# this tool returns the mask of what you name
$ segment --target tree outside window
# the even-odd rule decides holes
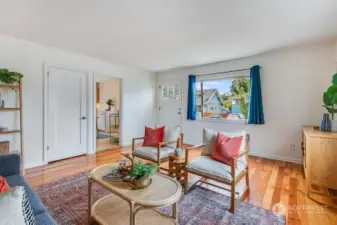
[[[220,119],[241,120],[246,120],[248,115],[249,95],[250,85],[250,81],[249,77],[235,77],[231,78],[225,78],[214,80],[210,80],[198,81],[196,85],[196,97],[197,113],[197,117],[202,118]],[[203,104],[203,107],[200,105]]]

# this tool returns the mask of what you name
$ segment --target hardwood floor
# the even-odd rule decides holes
[[[273,160],[256,157],[249,157],[250,181],[250,192],[245,200],[253,204],[270,210],[277,208],[274,204],[281,203],[285,208],[280,207],[279,211],[287,217],[287,224],[320,225],[333,225],[337,224],[337,210],[324,207],[307,198],[306,194],[305,181],[302,171],[301,165]],[[123,157],[119,154],[122,153],[130,152],[130,147],[124,147],[124,148],[102,151],[92,155],[87,155],[51,163],[47,165],[26,170],[26,179],[33,188],[46,183],[55,181],[77,174],[81,172],[88,171],[97,166],[118,161]],[[200,155],[200,151],[195,151],[192,159]],[[191,182],[199,178],[190,176]],[[206,187],[215,190],[212,186]],[[215,191],[222,192],[219,189]]]

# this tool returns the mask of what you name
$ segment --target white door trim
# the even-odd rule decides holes
[[[92,127],[94,131],[93,133],[94,135],[92,136],[93,140],[93,147],[92,145],[93,153],[97,152],[96,151],[96,116],[97,118],[96,111],[96,77],[100,75],[103,76],[114,78],[118,78],[120,81],[120,93],[119,122],[119,145],[123,146],[122,145],[123,141],[123,115],[123,104],[124,106],[123,99],[123,93],[122,95],[123,89],[123,78],[115,76],[112,76],[104,75],[104,73],[100,73],[95,70],[93,72],[93,87],[92,85],[93,91],[93,95],[91,108],[93,111],[93,118]]]
[[[87,71],[66,66],[61,66],[44,62],[43,69],[43,162],[44,164],[48,164],[47,151],[48,142],[47,144],[48,130],[48,118],[47,120],[48,114],[48,97],[49,93],[48,86],[48,72],[50,67],[67,70],[79,72],[85,74],[86,78],[86,83],[85,87],[86,92],[85,94],[88,100],[89,96],[88,95],[88,79],[89,79]],[[86,151],[84,151],[88,154],[89,149],[88,142],[88,140],[86,146]],[[88,105],[87,103],[86,113],[88,118]],[[87,137],[89,137],[89,133],[87,128]],[[88,121],[89,121],[87,118],[87,127],[89,126]]]

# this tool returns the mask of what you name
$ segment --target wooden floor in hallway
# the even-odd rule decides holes
[[[301,165],[297,164],[250,156],[249,160],[250,178],[250,191],[245,201],[249,202],[255,205],[271,210],[281,205],[286,207],[280,209],[287,218],[287,224],[318,225],[337,225],[337,210],[328,208],[318,204],[307,197],[306,192],[306,187]],[[121,152],[126,153],[131,151],[130,146],[121,148],[103,151],[90,155],[81,156],[56,162],[51,163],[47,165],[26,170],[26,179],[33,188],[46,183],[55,181],[86,171],[90,170],[97,166],[118,161],[122,159]],[[200,155],[201,151],[195,151],[191,159]],[[190,176],[191,180],[195,180],[199,178]]]

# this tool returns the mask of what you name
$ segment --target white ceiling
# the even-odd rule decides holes
[[[175,67],[190,66],[220,61],[252,55],[278,48],[304,42],[308,42],[337,37],[337,0],[133,0],[0,0],[0,33],[29,40],[38,43],[98,58],[106,61],[117,62],[154,71],[164,70]]]

